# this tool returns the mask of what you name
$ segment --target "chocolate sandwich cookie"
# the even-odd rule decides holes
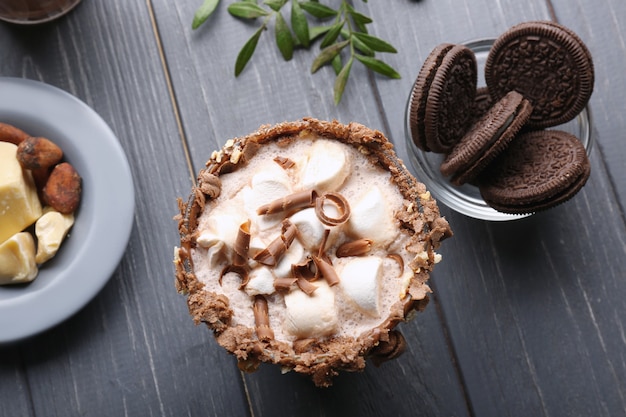
[[[477,69],[476,58],[470,49],[462,45],[455,45],[445,43],[438,46],[429,54],[422,67],[414,84],[410,101],[410,122],[412,139],[416,146],[422,150],[443,153],[448,153],[468,129],[472,121],[477,79]]]
[[[477,88],[475,99],[474,119],[479,120],[489,109],[493,105],[493,100],[489,92],[488,87],[484,86]]]
[[[445,176],[451,176],[450,180],[453,185],[460,185],[470,182],[499,154],[506,148],[529,118],[532,111],[532,106],[521,94],[515,91],[511,91],[491,107],[473,126],[470,130],[453,149],[440,166],[441,173]]]
[[[518,136],[510,145],[480,176],[479,190],[485,202],[498,211],[515,214],[531,213],[551,208],[572,198],[585,184],[590,174],[590,164],[584,146],[576,137],[566,132],[554,130],[532,131]]]
[[[559,125],[572,119],[584,109],[593,91],[594,73],[592,58],[586,46],[574,32],[554,22],[544,21],[522,23],[514,26],[496,39],[489,53],[485,66],[485,79],[491,95],[496,100],[502,97],[511,90],[515,90],[523,94],[533,104],[533,112],[527,124],[534,128],[542,128]]]

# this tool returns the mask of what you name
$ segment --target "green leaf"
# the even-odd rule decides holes
[[[278,47],[285,61],[289,61],[293,57],[293,53],[294,45],[292,35],[290,30],[282,14],[278,13],[276,14],[275,33],[275,39]]]
[[[341,70],[336,79],[334,85],[334,99],[335,105],[338,105],[341,100],[348,78],[350,74],[351,67],[353,63],[353,59],[352,56],[349,60]]]
[[[208,18],[215,10],[220,0],[204,0],[203,4],[196,10],[193,20],[192,25],[192,29],[196,29],[205,22]]]
[[[245,19],[254,19],[258,17],[265,16],[271,14],[267,10],[256,4],[251,2],[242,1],[233,3],[228,6],[228,12],[233,16]]]
[[[259,39],[265,28],[265,26],[261,26],[253,35],[244,45],[240,51],[237,57],[235,65],[235,75],[236,77],[241,73],[252,56],[256,48]]]
[[[363,32],[367,33],[366,25],[373,22],[371,18],[363,14],[356,11],[352,6],[348,6],[348,12],[352,18],[353,21],[359,30]]]
[[[276,12],[277,12],[286,4],[287,0],[267,0],[263,2],[269,7]]]
[[[324,19],[336,16],[338,13],[337,11],[327,6],[321,4],[317,2],[310,1],[306,1],[300,3],[301,8],[311,15],[319,19]]]
[[[374,56],[375,52],[357,38],[353,36],[351,39],[349,30],[343,29],[341,32],[342,37],[346,39],[350,39],[354,48],[355,48],[363,54],[369,56]],[[355,33],[354,31],[353,34]]]
[[[340,54],[338,54],[331,60],[331,65],[335,73],[335,75],[338,75],[341,71],[343,67],[342,59]]]
[[[292,0],[291,18],[291,22],[292,28],[298,41],[306,48],[308,48],[310,43],[309,34],[309,29],[308,22],[297,0]]]
[[[377,37],[364,33],[357,32],[353,32],[353,36],[373,50],[379,52],[397,53],[397,50],[392,45],[385,41]]]
[[[326,33],[330,30],[331,26],[310,26],[309,29],[309,40],[312,41],[319,37],[320,36]]]
[[[344,21],[340,21],[331,26],[331,27],[323,39],[320,46],[322,48],[329,46],[335,42],[339,35],[344,24]]]
[[[314,60],[311,69],[311,73],[315,73],[320,68],[324,65],[332,61],[340,52],[344,48],[349,45],[349,41],[345,41],[333,44],[323,49]]]
[[[394,69],[390,66],[384,62],[378,59],[357,54],[355,54],[355,57],[366,66],[376,72],[391,78],[397,79],[401,78],[400,74]]]

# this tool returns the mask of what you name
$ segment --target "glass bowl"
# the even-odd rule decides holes
[[[411,100],[409,95],[405,112],[405,137],[410,163],[415,172],[417,179],[424,183],[435,199],[452,209],[469,217],[490,221],[508,221],[530,216],[531,214],[518,215],[499,212],[488,205],[483,200],[477,187],[469,184],[458,186],[452,185],[447,178],[440,173],[439,166],[446,155],[429,152],[425,152],[418,148],[413,142],[410,129],[410,108]],[[585,147],[589,156],[592,147],[591,126],[591,114],[588,105],[576,118],[564,124],[551,128],[552,129],[565,131],[577,137]],[[475,53],[477,62],[478,76],[478,87],[484,86],[484,66],[490,49],[495,39],[480,39],[462,43]]]

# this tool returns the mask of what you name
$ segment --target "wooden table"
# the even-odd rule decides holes
[[[238,22],[226,12],[226,1],[200,30],[191,31],[192,16],[201,1],[133,0],[85,0],[72,13],[50,24],[28,28],[0,23],[0,76],[31,78],[57,86],[83,100],[106,120],[118,137],[130,161],[137,201],[134,226],[127,251],[110,282],[87,306],[62,324],[22,342],[0,346],[0,415],[5,416],[330,416],[626,416],[626,156],[624,98],[626,91],[626,3],[622,0],[434,0],[354,1],[355,7],[374,18],[371,32],[392,43],[399,53],[385,57],[402,74],[402,80],[388,80],[355,65],[341,104],[334,106],[331,89],[334,75],[328,67],[312,75],[309,70],[313,52],[297,50],[292,61],[284,63],[270,35],[262,38],[252,62],[237,79],[232,75],[236,54],[257,27]],[[187,195],[195,175],[214,149],[227,139],[254,131],[261,124],[300,119],[304,116],[360,122],[385,132],[396,144],[400,157],[407,158],[402,117],[410,88],[426,55],[439,43],[496,36],[515,23],[552,18],[573,29],[586,43],[595,59],[596,83],[590,106],[593,116],[592,176],[583,190],[571,201],[553,210],[514,222],[494,223],[470,219],[441,206],[456,235],[442,246],[443,261],[431,276],[434,295],[427,311],[400,327],[410,346],[403,356],[378,368],[370,364],[364,373],[340,375],[330,389],[316,389],[308,379],[266,365],[254,374],[241,374],[233,358],[220,349],[204,326],[193,326],[183,297],[174,290],[172,255],[177,242],[176,197]]]

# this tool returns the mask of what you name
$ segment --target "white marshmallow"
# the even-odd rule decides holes
[[[382,262],[382,258],[375,256],[369,256],[367,257],[357,257],[351,258],[344,263],[338,272],[340,277],[340,285],[345,294],[354,302],[359,309],[370,316],[377,317],[380,311],[380,301]]]
[[[275,163],[272,162],[263,166],[252,178],[250,186],[243,189],[241,193],[248,216],[256,227],[261,231],[266,230],[280,223],[285,216],[281,213],[259,216],[256,211],[259,207],[263,205],[292,194],[291,180],[286,172]]]
[[[290,217],[291,223],[295,225],[299,232],[299,238],[304,246],[309,250],[315,248],[319,247],[325,232],[325,228],[317,216],[314,208],[307,208],[296,213]]]
[[[332,141],[320,139],[314,142],[308,150],[307,159],[302,164],[300,184],[303,189],[314,189],[320,192],[331,191],[335,191],[343,184],[350,172],[351,168],[351,160],[343,145]]]
[[[241,224],[245,223],[245,217],[238,213],[226,214],[228,213],[216,213],[208,219],[206,229],[200,233],[197,239],[197,243],[204,248],[210,248],[215,245],[222,243],[230,249],[234,246],[239,230]]]
[[[274,273],[276,277],[282,278],[291,277],[291,265],[299,263],[303,259],[304,255],[304,249],[302,245],[295,239],[282,257],[278,263],[274,268]]]
[[[383,194],[377,186],[374,186],[365,193],[359,197],[351,207],[351,214],[348,225],[352,233],[359,237],[372,239],[374,244],[386,247],[395,240],[397,233],[394,221],[394,216],[387,204]]]
[[[335,294],[325,281],[316,281],[315,284],[318,287],[311,296],[306,294],[300,290],[294,290],[284,296],[286,311],[284,325],[285,330],[290,334],[299,338],[314,337],[323,337],[331,334],[337,329],[337,312],[335,306]]]
[[[274,276],[269,268],[264,266],[256,268],[250,272],[250,279],[246,285],[245,290],[247,294],[251,296],[261,294],[267,295],[271,294],[275,292],[274,283]]]

